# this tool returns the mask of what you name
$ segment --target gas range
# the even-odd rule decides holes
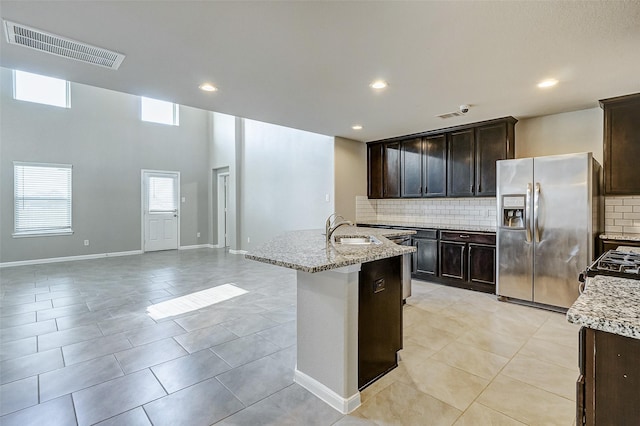
[[[610,250],[601,255],[598,259],[591,264],[581,276],[580,280],[584,282],[584,278],[600,275],[612,276],[617,277],[640,280],[640,253],[633,253],[615,250]]]

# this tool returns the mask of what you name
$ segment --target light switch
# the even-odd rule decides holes
[[[181,201],[183,202],[181,203],[185,203],[186,201],[186,197],[182,197]]]

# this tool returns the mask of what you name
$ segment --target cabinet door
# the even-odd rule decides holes
[[[371,144],[367,145],[368,167],[368,198],[382,198],[383,194],[383,144],[377,143],[379,144]]]
[[[423,185],[423,196],[428,197],[442,197],[446,196],[447,161],[447,153],[446,134],[426,138],[424,144],[424,157],[423,174],[424,180]]]
[[[413,254],[413,272],[416,273],[437,276],[438,252],[438,244],[437,240],[424,239],[416,238],[413,245],[417,247],[417,252]]]
[[[465,281],[465,271],[466,267],[465,262],[465,254],[466,243],[444,241],[440,241],[439,245],[440,251],[440,276]]]
[[[506,159],[507,157],[507,123],[500,123],[498,124],[476,128],[475,153],[475,195],[480,196],[496,196],[496,161]]]
[[[469,243],[468,248],[469,281],[479,283],[495,285],[495,246],[480,244]]]
[[[637,159],[640,158],[640,94],[630,97],[625,97],[621,100],[609,102],[603,101],[604,111],[604,159],[605,181],[605,195],[611,194],[624,195],[635,195],[640,194],[640,170]]]
[[[447,192],[448,196],[457,197],[469,197],[474,195],[474,129],[469,129],[464,131],[454,132],[449,134],[448,152],[448,163]]]
[[[400,171],[401,173],[400,164],[401,155],[400,148],[400,142],[384,143],[383,168],[383,198],[395,198],[400,196]]]
[[[401,188],[401,197],[416,198],[422,196],[422,151],[423,141],[419,138],[414,139],[401,142],[401,151],[402,155],[401,160],[402,177]]]

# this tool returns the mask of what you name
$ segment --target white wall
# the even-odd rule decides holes
[[[289,230],[312,229],[323,229],[326,218],[334,211],[334,150],[333,137],[326,136],[256,121],[243,119],[243,137],[241,174],[242,188],[240,209],[241,237],[240,247],[243,251],[266,242],[275,235]]]
[[[3,67],[0,71],[0,107],[2,123],[0,137],[0,262],[5,262],[141,250],[141,169],[181,171],[181,195],[187,200],[181,204],[180,246],[203,244],[209,242],[208,179],[208,112],[180,106],[180,126],[169,126],[140,121],[140,97],[71,82],[71,108],[67,109],[14,100],[12,96],[12,71]],[[73,235],[13,239],[13,161],[64,163],[73,165]],[[88,247],[83,245],[84,239],[91,240]]]
[[[516,158],[521,158],[550,155],[584,152],[593,152],[593,156],[599,163],[603,165],[603,111],[600,107],[590,109],[519,120],[515,128],[516,152]]]
[[[334,158],[335,170],[335,211],[343,216],[348,220],[356,222],[356,196],[367,196],[367,153],[366,144],[361,142],[339,137],[336,137],[334,142],[335,152]]]

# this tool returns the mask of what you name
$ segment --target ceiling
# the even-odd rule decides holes
[[[126,54],[126,58],[118,70],[110,70],[8,44],[3,34],[0,49],[0,66],[49,75],[77,82],[328,135],[368,141],[512,115],[519,119],[595,107],[599,99],[640,92],[640,1],[443,1],[413,2],[379,1],[218,2],[210,1],[0,1],[1,18]],[[460,104],[472,105],[467,115],[442,120],[435,115],[457,110]],[[545,77],[560,80],[557,86],[542,91],[535,85]],[[377,77],[388,81],[389,87],[376,93],[368,84]],[[197,89],[205,81],[220,87],[211,94]],[[360,131],[350,129],[356,123],[364,127]]]

